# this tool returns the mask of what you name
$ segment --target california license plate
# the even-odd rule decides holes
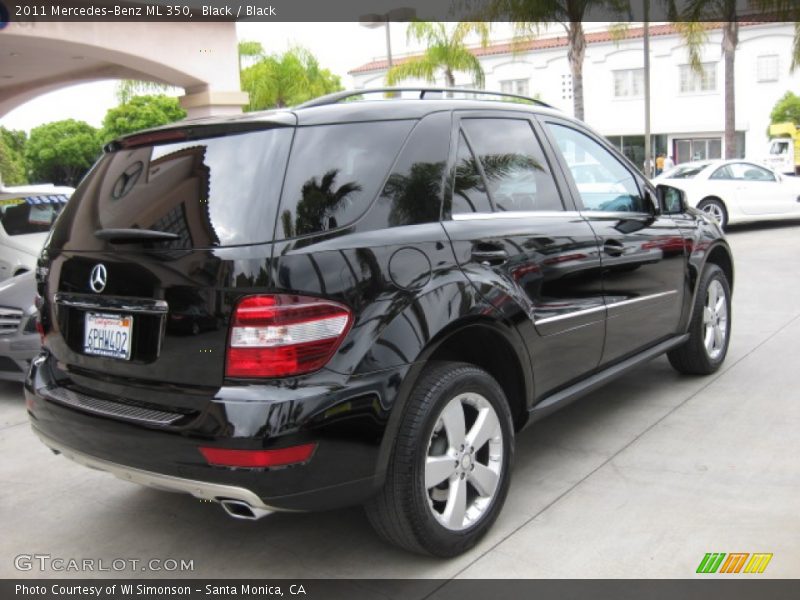
[[[87,312],[85,316],[84,353],[87,354],[126,360],[130,359],[133,317],[128,315],[119,315]]]

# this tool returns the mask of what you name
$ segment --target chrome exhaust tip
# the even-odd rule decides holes
[[[254,507],[244,501],[231,499],[218,499],[218,501],[229,516],[233,518],[247,520],[257,520],[270,514],[274,511]]]

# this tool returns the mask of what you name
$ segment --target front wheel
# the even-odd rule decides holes
[[[377,532],[388,541],[412,551],[443,557],[455,556],[473,547],[492,525],[503,505],[509,485],[513,453],[513,428],[509,407],[502,389],[488,373],[474,366],[462,363],[441,363],[425,371],[411,394],[398,433],[383,489],[366,507],[368,517]]]
[[[731,325],[731,299],[730,286],[724,271],[715,264],[707,264],[700,279],[689,330],[690,338],[685,344],[669,352],[668,357],[673,367],[680,372],[690,374],[709,374],[715,372],[721,365],[725,358],[728,349]]]

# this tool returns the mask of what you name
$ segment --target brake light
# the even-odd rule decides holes
[[[226,358],[226,377],[252,377],[265,378],[295,376],[317,370],[326,364],[348,332],[352,319],[351,311],[341,304],[305,296],[279,294],[244,297],[238,304],[234,312],[230,337]]]
[[[199,450],[210,465],[217,466],[252,468],[260,468],[282,466],[305,462],[310,459],[316,447],[316,442],[302,445],[272,450],[246,450],[205,447],[199,447]]]

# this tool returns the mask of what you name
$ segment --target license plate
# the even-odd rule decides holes
[[[119,315],[88,312],[85,316],[84,353],[86,354],[126,360],[130,359],[133,317],[128,315]]]

